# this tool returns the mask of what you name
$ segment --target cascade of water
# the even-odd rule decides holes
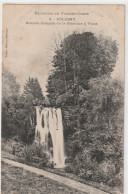
[[[64,147],[63,128],[62,120],[62,116],[61,109],[60,108],[54,109],[56,108],[43,108],[42,111],[40,107],[36,107],[36,114],[37,120],[36,131],[36,135],[40,134],[40,143],[45,143],[47,146],[48,151],[53,153],[50,153],[50,159],[55,163],[55,167],[58,168],[63,168],[65,164]],[[52,138],[49,140],[49,135]],[[50,140],[51,141],[50,146],[49,143]]]

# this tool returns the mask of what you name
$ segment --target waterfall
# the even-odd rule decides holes
[[[60,108],[46,108],[36,107],[36,117],[37,122],[36,129],[36,136],[39,136],[40,138],[40,143],[42,144],[46,144],[47,148],[47,150],[50,156],[50,160],[51,160],[55,163],[55,167],[58,168],[63,168],[65,164],[64,147],[63,128],[62,117],[62,113]]]

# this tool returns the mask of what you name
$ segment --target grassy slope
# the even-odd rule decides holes
[[[1,167],[2,171],[1,176],[1,184],[2,194],[68,194],[72,193],[72,194],[76,193],[79,194],[83,194],[83,192],[77,190],[66,186],[59,183],[51,180],[42,176],[39,176],[33,173],[26,171],[21,168],[14,167],[3,162]]]
[[[43,169],[50,172],[66,177],[77,181],[91,186],[105,191],[109,193],[116,194],[120,194],[120,191],[116,188],[111,188],[104,184],[90,181],[89,180],[87,181],[78,177],[78,176],[72,173],[68,173],[60,169],[54,169],[46,168],[44,167]],[[16,157],[13,155],[6,152],[3,152],[2,150],[2,157],[12,160],[17,161]],[[38,167],[36,168],[40,168],[38,166],[38,163],[37,165],[33,164],[29,164],[27,165]]]

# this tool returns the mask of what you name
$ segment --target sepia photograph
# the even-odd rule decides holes
[[[124,117],[124,54],[125,10],[125,5],[114,4],[108,5],[56,4],[52,5],[40,4],[3,4],[2,11],[2,83],[1,108],[2,112],[1,121],[1,193],[4,194],[90,194],[123,194],[124,190]]]

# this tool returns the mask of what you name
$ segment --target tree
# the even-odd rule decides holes
[[[64,135],[66,143],[66,154],[72,160],[72,171],[84,178],[99,182],[102,181],[110,185],[122,184],[119,175],[123,166],[123,140],[122,136],[123,130],[123,83],[118,79],[112,79],[111,74],[116,64],[118,53],[117,43],[110,38],[96,35],[90,32],[87,32],[80,34],[75,33],[63,39],[61,43],[57,48],[52,62],[54,68],[48,79],[47,89],[49,101],[55,106],[61,106],[63,118],[64,130]]]
[[[47,87],[48,95],[49,99],[57,99],[58,96],[64,94],[68,92],[72,93],[76,96],[75,97],[74,99],[76,103],[78,102],[79,90],[81,90],[81,88],[85,89],[89,89],[88,81],[89,79],[104,75],[110,75],[114,68],[116,63],[118,51],[116,41],[111,40],[111,38],[100,36],[96,37],[93,33],[89,32],[84,32],[86,33],[78,34],[74,33],[63,40],[58,48],[55,52],[55,56],[53,58],[53,64],[54,70],[48,79],[48,83]]]
[[[42,104],[44,98],[42,92],[40,85],[37,79],[30,78],[27,82],[24,87],[24,90],[22,95],[20,95],[19,90],[19,83],[18,85],[14,76],[9,70],[4,68],[3,71],[3,85],[2,90],[3,88],[2,97],[2,137],[5,137],[10,138],[14,136],[18,136],[20,140],[21,140],[25,143],[28,144],[32,143],[34,139],[35,133],[36,118],[35,105],[39,105]]]
[[[89,90],[83,90],[80,94],[80,101],[81,105],[79,118],[80,117],[81,130],[78,137],[77,131],[75,132],[70,140],[72,143],[68,148],[72,145],[72,150],[75,150],[76,145],[80,153],[72,152],[75,168],[79,169],[78,172],[82,176],[87,178],[88,174],[88,170],[91,170],[90,175],[91,181],[96,179],[100,181],[104,181],[110,184],[118,184],[115,182],[123,180],[116,180],[116,176],[120,173],[123,167],[123,121],[124,123],[123,116],[123,106],[124,108],[123,98],[124,90],[122,81],[118,79],[113,79],[106,76],[101,76],[103,77],[91,79],[89,82],[90,88]],[[110,167],[112,171],[110,175]],[[104,170],[106,165],[106,171]],[[70,154],[71,157],[71,151]]]
[[[102,77],[89,80],[90,90],[86,91],[86,90],[81,92],[80,96],[81,108],[81,112],[80,116],[81,124],[83,130],[87,132],[85,134],[90,133],[92,136],[94,132],[94,138],[97,138],[96,134],[99,136],[104,133],[104,135],[111,136],[111,135],[116,137],[115,138],[119,135],[121,138],[123,127],[122,129],[123,121],[123,111],[122,113],[123,107],[123,92],[124,94],[123,88],[123,84],[121,80],[109,78],[109,77],[104,76]]]
[[[62,40],[60,44],[55,51],[55,54],[53,58],[53,66],[54,68],[49,77],[47,86],[48,98],[51,104],[55,106],[61,106],[63,111],[64,119],[65,130],[69,131],[80,130],[81,127],[80,122],[80,101],[79,103],[80,97],[80,93],[84,90],[89,90],[90,86],[88,81],[93,78],[101,77],[104,75],[110,76],[116,63],[118,52],[117,43],[110,38],[101,36],[97,36],[90,32],[84,32],[86,33],[78,34],[74,33],[68,36]],[[66,115],[70,108],[71,114]],[[69,122],[75,119],[76,122]],[[75,111],[73,110],[75,105]]]
[[[20,115],[19,120],[20,125],[23,130],[20,130],[20,131],[19,135],[22,140],[23,141],[28,144],[32,143],[34,139],[35,134],[36,118],[36,113],[35,106],[40,105],[42,105],[45,98],[44,97],[42,93],[42,90],[39,83],[37,78],[29,78],[26,82],[24,86],[24,89],[19,106]],[[23,108],[20,108],[21,107]]]
[[[35,78],[29,78],[26,82],[26,84],[24,86],[23,96],[24,98],[30,100],[28,101],[33,101],[33,103],[36,102],[39,104],[44,100],[44,97],[42,93],[42,90],[39,83],[37,78],[33,79]]]
[[[14,135],[18,134],[18,131],[16,119],[15,120],[17,113],[15,112],[17,112],[16,108],[16,104],[20,95],[19,92],[20,87],[19,85],[16,81],[16,79],[12,73],[7,68],[3,68],[2,79],[2,137],[10,137]]]

